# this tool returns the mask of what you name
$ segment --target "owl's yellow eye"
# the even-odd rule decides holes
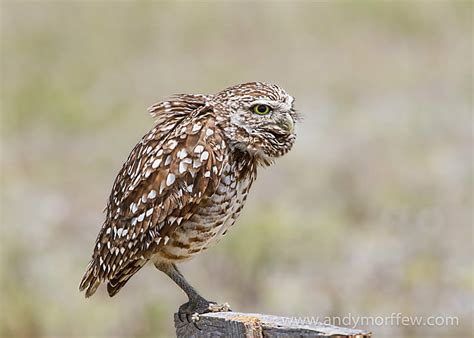
[[[271,109],[268,105],[260,104],[258,104],[253,107],[253,111],[257,114],[261,115],[265,115],[269,113],[270,113]]]

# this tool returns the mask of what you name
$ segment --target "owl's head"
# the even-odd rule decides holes
[[[252,82],[230,87],[213,96],[212,100],[215,110],[223,112],[223,114],[218,114],[218,118],[221,119],[223,129],[229,143],[241,151],[245,151],[261,159],[265,163],[270,164],[272,159],[283,155],[291,149],[296,138],[294,126],[298,116],[293,107],[294,98],[277,85],[256,82]]]

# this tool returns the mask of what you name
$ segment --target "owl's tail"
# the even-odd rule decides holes
[[[137,272],[146,264],[147,260],[145,259],[137,259],[129,262],[121,269],[115,274],[113,278],[110,279],[107,285],[107,290],[110,297],[111,297],[118,293],[121,289],[136,272]]]
[[[87,298],[93,295],[96,291],[100,284],[108,279],[107,290],[110,297],[111,297],[118,293],[121,289],[135,273],[143,267],[146,263],[148,259],[138,259],[130,261],[119,270],[112,276],[107,277],[105,276],[101,276],[99,264],[93,259],[92,259],[89,264],[79,286],[80,291],[85,291],[85,297]]]
[[[95,262],[93,258],[89,263],[89,264],[83,277],[79,286],[79,290],[82,291],[86,290],[85,297],[87,298],[93,295],[96,291],[102,281],[98,273],[98,267]]]

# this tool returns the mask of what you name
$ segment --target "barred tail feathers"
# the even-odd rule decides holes
[[[85,295],[86,298],[88,298],[94,294],[101,283],[102,281],[98,275],[98,269],[94,259],[92,259],[89,263],[89,264],[83,277],[79,286],[79,290],[82,291],[86,290]]]
[[[112,279],[110,279],[107,285],[107,290],[110,297],[112,297],[120,291],[123,286],[127,283],[129,279],[145,265],[148,260],[146,259],[137,259],[132,261],[131,261],[120,270],[116,274]]]

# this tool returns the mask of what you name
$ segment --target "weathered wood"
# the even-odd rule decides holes
[[[198,320],[194,323],[180,320],[177,314],[175,314],[175,321],[176,333],[178,338],[190,337],[194,338],[205,337],[246,337],[252,338],[275,337],[333,337],[360,338],[371,337],[371,333],[367,331],[340,327],[318,323],[299,323],[291,318],[260,314],[256,314],[233,312],[219,312],[200,315]]]

